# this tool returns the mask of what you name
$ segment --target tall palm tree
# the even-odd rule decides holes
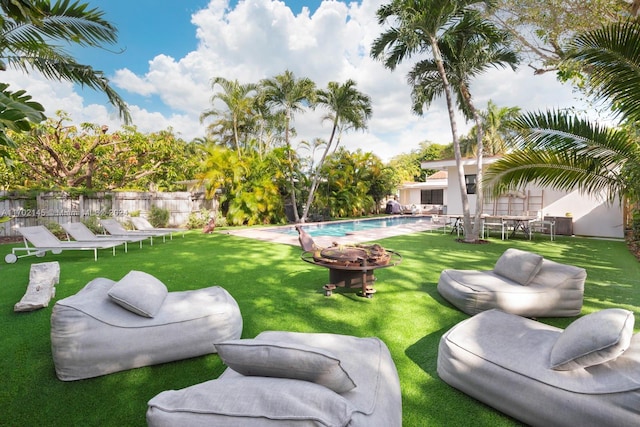
[[[578,62],[588,72],[588,82],[595,98],[608,102],[624,126],[611,127],[561,111],[533,112],[525,114],[514,121],[514,129],[518,132],[514,142],[519,149],[506,155],[490,167],[485,177],[494,194],[499,194],[507,190],[519,188],[529,183],[536,183],[562,190],[577,189],[584,193],[607,193],[610,201],[619,196],[626,196],[637,200],[640,193],[640,138],[637,127],[640,116],[640,24],[632,20],[613,24],[581,35],[572,42],[569,59]]]
[[[326,90],[318,90],[317,95],[317,104],[327,109],[324,119],[331,121],[332,127],[329,139],[312,176],[312,180],[307,199],[300,222],[305,222],[320,180],[319,171],[332,147],[336,149],[339,143],[339,137],[341,130],[347,128],[357,130],[366,129],[367,121],[372,114],[371,101],[370,97],[356,90],[356,82],[350,79],[343,84],[335,82],[329,82]]]
[[[100,47],[104,44],[113,44],[117,39],[117,29],[110,23],[102,18],[105,13],[96,8],[88,8],[87,4],[62,0],[53,3],[48,0],[1,0],[0,5],[0,71],[11,67],[28,73],[35,69],[47,78],[54,80],[64,80],[101,91],[106,94],[111,104],[118,108],[120,116],[127,125],[131,120],[127,105],[112,87],[102,71],[94,70],[91,66],[80,64],[64,50],[64,45],[73,44],[85,47]]]
[[[249,138],[248,132],[251,127],[251,122],[254,116],[255,96],[257,92],[257,85],[253,84],[241,84],[236,80],[229,80],[222,77],[217,77],[212,80],[211,87],[215,90],[216,86],[220,86],[222,91],[214,94],[211,98],[211,103],[214,104],[218,100],[222,101],[226,107],[225,111],[214,108],[207,110],[200,115],[200,123],[210,117],[216,117],[220,118],[208,127],[208,133],[222,135],[222,140],[229,139],[224,136],[227,135],[232,139],[228,142],[236,151],[239,158],[242,157],[242,149]]]
[[[300,217],[297,206],[294,166],[293,151],[290,144],[291,124],[294,119],[294,114],[301,111],[306,107],[313,107],[316,95],[315,84],[313,81],[307,78],[296,78],[293,72],[286,70],[283,74],[267,79],[262,80],[260,84],[261,90],[261,95],[265,104],[274,110],[274,114],[283,113],[285,120],[285,124],[284,128],[285,136],[285,145],[288,155],[290,193],[291,201],[293,206],[294,218],[296,222],[300,222]]]
[[[515,53],[502,47],[507,39],[506,35],[480,16],[475,8],[490,2],[467,0],[394,0],[389,5],[383,6],[377,11],[380,25],[393,18],[397,24],[376,39],[372,47],[372,56],[383,60],[386,67],[393,69],[404,59],[416,53],[431,52],[430,57],[417,63],[409,74],[409,82],[412,86],[413,111],[417,114],[423,114],[423,106],[428,106],[436,96],[444,94],[448,108],[464,218],[464,241],[478,240],[480,218],[475,221],[476,227],[472,229],[469,203],[464,176],[464,170],[455,114],[454,95],[460,109],[481,128],[479,117],[472,101],[469,84],[471,78],[492,66],[506,64],[512,65],[516,63]],[[478,139],[478,175],[482,175],[482,133]],[[482,204],[481,187],[477,199],[476,217],[481,214]]]

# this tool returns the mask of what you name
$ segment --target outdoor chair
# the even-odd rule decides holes
[[[99,249],[106,249],[111,248],[114,256],[116,247],[125,243],[121,240],[114,241],[94,242],[60,241],[50,230],[43,226],[18,227],[18,231],[23,237],[24,243],[24,247],[20,247],[12,248],[12,253],[5,255],[5,262],[10,263],[14,263],[20,258],[31,256],[43,257],[48,250],[55,254],[59,254],[65,250],[90,250],[94,252],[94,260],[97,260],[97,254]],[[26,253],[23,255],[15,255],[21,251]]]
[[[106,235],[95,235],[86,225],[81,222],[68,222],[70,223],[60,224],[67,234],[67,237],[73,238],[73,240],[83,242],[123,242],[126,253],[128,250],[128,242],[139,242],[141,249],[142,247],[142,242],[150,236],[125,236],[117,237]]]
[[[451,386],[527,425],[545,427],[549,426],[584,427],[617,426],[638,426],[640,419],[640,334],[634,334],[634,312],[622,309],[607,309],[584,316],[574,321],[564,330],[526,318],[494,309],[476,315],[457,324],[441,337],[437,359],[437,372],[440,378]]]
[[[165,233],[170,236],[170,239],[172,239],[173,233],[182,233],[183,237],[186,230],[182,228],[158,228],[153,226],[148,220],[142,217],[130,217],[129,219],[132,224],[137,230],[141,231],[161,233]]]
[[[141,271],[131,271],[117,282],[106,278],[97,278],[91,281],[75,295],[57,301],[53,308],[51,318],[51,347],[57,377],[64,381],[80,380],[134,368],[190,358],[217,352],[214,343],[240,338],[242,330],[242,317],[236,300],[222,287],[216,286],[186,291],[168,292],[166,285],[153,276]]]
[[[220,377],[178,390],[167,390],[153,397],[148,403],[146,418],[149,426],[203,426],[207,425],[242,426],[307,426],[402,427],[402,407],[400,383],[395,364],[385,343],[374,337],[363,338],[327,333],[310,333],[275,331],[264,331],[252,339],[242,339],[216,343],[217,352],[227,367]]]
[[[449,269],[442,271],[438,282],[437,289],[441,296],[457,308],[470,315],[495,308],[511,313],[527,317],[568,317],[580,315],[583,302],[584,286],[587,274],[585,269],[548,260],[537,254],[510,248],[503,253],[492,270],[459,270]]]
[[[446,216],[434,214],[432,215],[431,216],[431,220],[432,224],[436,225],[438,229],[442,227],[443,234],[446,234],[447,230],[447,227],[451,228],[452,227],[452,223],[450,218]]]
[[[167,233],[149,231],[129,230],[125,229],[121,223],[114,219],[101,219],[100,222],[102,226],[111,236],[118,237],[140,237],[144,236],[150,239],[150,244],[153,245],[153,237],[162,237],[165,242]]]

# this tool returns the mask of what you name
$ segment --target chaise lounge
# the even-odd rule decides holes
[[[528,425],[546,427],[550,426],[585,427],[618,426],[638,426],[640,421],[640,334],[633,334],[634,316],[631,311],[620,309],[607,309],[578,318],[564,330],[529,319],[497,310],[490,310],[476,315],[458,324],[445,333],[440,340],[437,363],[437,372],[443,381],[476,399]]]
[[[178,390],[163,391],[148,402],[147,420],[148,426],[192,426],[196,425],[255,426],[308,426],[313,425],[363,427],[400,427],[402,422],[402,408],[399,378],[393,361],[385,344],[377,338],[366,338],[324,333],[307,333],[269,331],[260,333],[255,339],[233,340],[217,344],[218,353],[228,367],[219,378]]]
[[[492,270],[445,270],[441,273],[437,287],[438,292],[449,302],[465,313],[473,315],[489,309],[497,308],[507,312],[527,317],[570,317],[579,315],[582,308],[586,270],[579,267],[557,263],[530,252],[510,248],[503,253]]]
[[[129,369],[199,356],[216,352],[215,343],[241,337],[242,320],[238,304],[226,290],[217,286],[181,292],[168,292],[166,286],[156,278],[144,272],[132,271],[117,282],[106,278],[95,278],[76,294],[58,301],[54,305],[51,318],[51,339],[53,359],[57,376],[60,380],[69,381],[94,377]]]

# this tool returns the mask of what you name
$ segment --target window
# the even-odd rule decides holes
[[[473,175],[465,175],[465,179],[466,189],[467,194],[476,194],[476,174],[471,174]]]
[[[443,205],[443,189],[435,189],[433,190],[421,190],[421,204],[434,205]]]

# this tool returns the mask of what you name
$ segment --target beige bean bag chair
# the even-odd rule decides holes
[[[529,319],[497,310],[490,310],[476,315],[458,324],[444,334],[440,341],[436,371],[445,382],[480,401],[529,425],[542,427],[559,426],[575,427],[640,426],[640,334],[633,335],[634,316],[631,311],[619,309],[607,309],[579,318],[563,330]]]
[[[181,292],[168,292],[164,284],[149,274],[133,270],[118,282],[104,278],[94,279],[76,294],[58,301],[54,306],[51,319],[51,338],[53,359],[57,376],[60,380],[67,381],[89,378],[129,369],[199,356],[216,352],[215,343],[241,337],[242,320],[238,304],[226,290],[217,286]]]
[[[450,303],[465,313],[473,315],[483,311],[495,308],[511,313],[527,317],[570,317],[579,315],[583,304],[584,285],[587,275],[585,269],[548,260],[537,254],[511,248],[506,250],[498,260],[493,270],[445,270],[441,273],[437,287],[438,292]]]
[[[302,333],[269,331],[261,333],[254,339],[234,340],[217,344],[218,353],[228,367],[219,378],[179,390],[164,391],[148,402],[147,421],[149,426],[323,426],[401,427],[402,413],[400,384],[395,365],[385,344],[377,338],[365,338],[323,333]]]

